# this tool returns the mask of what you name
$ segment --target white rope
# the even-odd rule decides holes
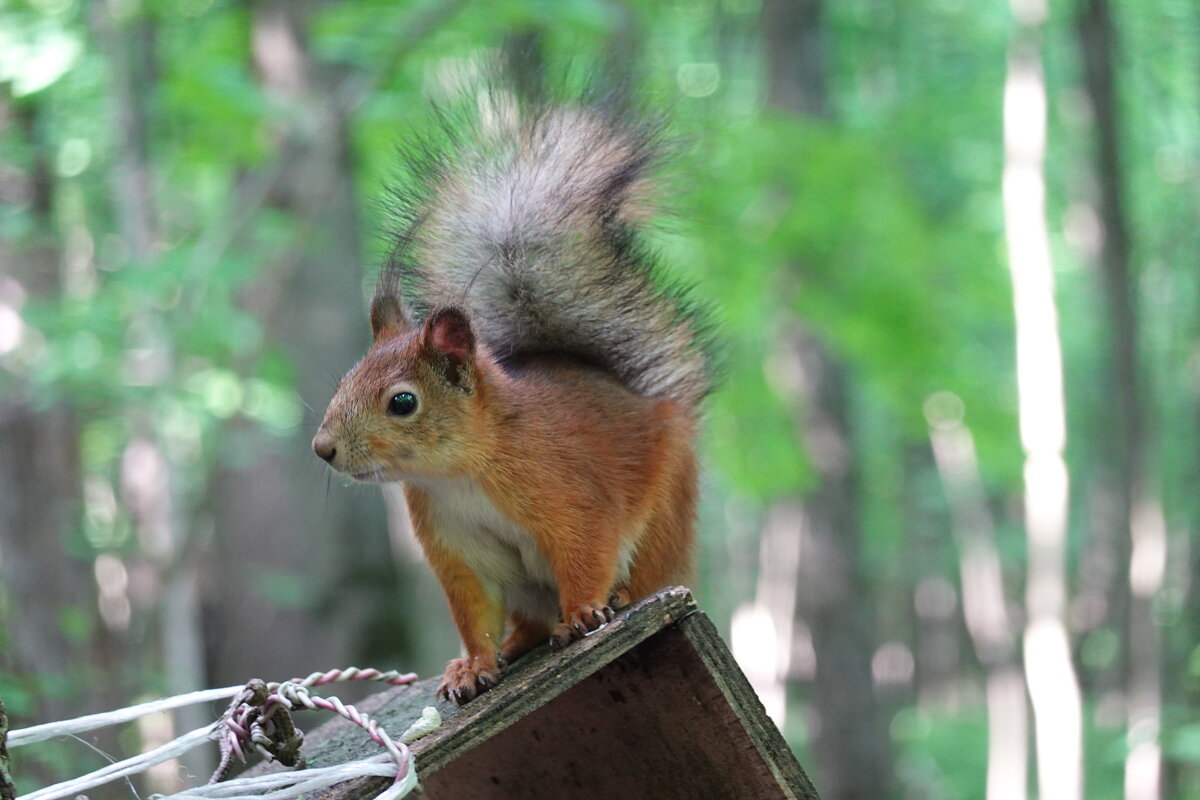
[[[247,778],[240,778],[194,788],[170,795],[152,795],[150,800],[285,800],[325,789],[344,781],[370,776],[395,777],[395,766],[386,755],[368,760],[326,767],[274,773]],[[410,768],[402,781],[394,784],[375,800],[388,795],[389,799],[404,797],[417,783],[416,771]]]
[[[330,767],[305,769],[300,771],[274,773],[247,778],[240,778],[197,787],[170,795],[152,795],[150,800],[285,800],[321,790],[343,781],[368,776],[394,777],[395,773],[394,763],[388,763],[388,755],[380,755],[369,759]],[[425,707],[418,719],[411,724],[399,738],[405,745],[427,735],[441,725],[441,716],[435,707]],[[416,769],[411,764],[403,779],[376,796],[373,800],[398,800],[408,795],[418,782]]]
[[[287,800],[324,789],[346,780],[374,776],[391,777],[396,775],[396,747],[374,721],[335,698],[321,698],[342,709],[336,712],[363,725],[372,738],[390,745],[388,754],[335,766],[276,773],[209,784],[167,796],[153,795],[161,800]],[[106,766],[89,774],[22,795],[16,800],[52,800],[79,795],[91,788],[144,771],[150,767],[179,756],[216,737],[216,732],[224,726],[224,719],[192,731],[150,751]],[[8,745],[15,747],[129,721],[145,715],[188,705],[233,697],[247,687],[238,686],[189,693],[113,711],[11,731]],[[336,681],[372,679],[396,683],[411,681],[415,676],[353,668],[313,674],[301,681],[286,682],[282,700],[290,707],[289,698],[309,700],[307,686],[324,684]],[[428,734],[442,723],[436,708],[426,707],[399,739],[406,744]],[[399,800],[409,794],[418,782],[415,766],[410,761],[403,777],[377,796],[374,800]],[[281,684],[270,684],[273,692]],[[312,707],[312,700],[300,704]]]
[[[14,748],[46,740],[57,736],[77,734],[96,728],[119,724],[147,715],[184,706],[230,698],[243,689],[242,685],[218,689],[204,690],[166,698],[112,711],[89,715],[69,720],[46,723],[9,732],[8,747]]]
[[[114,780],[144,771],[149,767],[178,756],[209,740],[218,723],[214,723],[192,731],[159,747],[128,759],[114,763],[81,777],[63,782],[20,796],[16,800],[51,800],[80,794],[87,790]]]

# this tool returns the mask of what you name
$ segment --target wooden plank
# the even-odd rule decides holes
[[[438,708],[444,723],[436,733],[410,746],[422,775],[432,773],[565,691],[569,687],[663,628],[697,611],[694,601],[687,588],[668,588],[623,610],[610,624],[558,652],[544,645],[511,665],[500,685],[463,707],[436,698],[435,691],[441,677],[378,693],[356,706],[376,719],[388,732],[398,736],[429,704]],[[380,749],[352,724],[338,718],[310,732],[302,750],[311,765],[322,766],[377,754]],[[372,797],[388,785],[386,781],[365,779],[337,789],[336,796],[348,800]]]
[[[423,780],[427,800],[493,800],[500,797],[527,800],[603,800],[616,797],[651,798],[655,800],[775,800],[779,798],[816,798],[790,752],[779,754],[764,749],[729,703],[727,692],[712,674],[681,626],[704,617],[699,613],[663,630],[578,683],[568,691]],[[792,771],[772,761],[781,757],[791,763]]]
[[[712,626],[685,589],[676,586],[624,609],[613,622],[560,652],[541,647],[512,666],[499,686],[462,708],[434,698],[437,678],[379,693],[357,705],[396,736],[428,705],[436,705],[443,716],[442,728],[411,746],[428,800],[514,797],[526,800],[625,796],[667,798],[790,798],[816,800],[817,795]],[[303,748],[310,765],[325,765],[376,754],[379,750],[361,731],[341,719],[314,729]],[[330,800],[370,798],[388,785],[387,779],[366,779],[341,785],[324,794]]]

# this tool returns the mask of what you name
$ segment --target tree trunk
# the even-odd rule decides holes
[[[1158,739],[1161,722],[1161,647],[1151,605],[1162,586],[1166,553],[1166,534],[1160,502],[1148,480],[1146,414],[1139,354],[1136,284],[1131,268],[1127,217],[1123,202],[1123,183],[1114,63],[1119,54],[1119,44],[1108,0],[1085,0],[1076,19],[1087,93],[1094,113],[1096,138],[1095,169],[1099,191],[1099,217],[1104,231],[1099,254],[1107,304],[1111,354],[1109,364],[1116,419],[1112,471],[1119,480],[1117,524],[1130,536],[1128,584],[1122,588],[1129,598],[1126,620],[1128,729],[1125,780],[1125,800],[1156,800],[1161,794],[1161,750]]]
[[[59,405],[39,410],[15,397],[0,405],[0,451],[12,456],[0,459],[0,562],[7,605],[3,628],[3,670],[9,674],[24,676],[45,671],[60,674],[70,672],[72,665],[87,664],[92,660],[63,629],[62,620],[81,611],[89,617],[95,606],[95,584],[88,561],[66,556],[67,533],[74,529],[81,500],[77,425],[71,410]],[[40,698],[33,712],[38,722],[68,717],[80,707],[78,697]]]
[[[883,623],[891,630],[913,630],[913,686],[917,708],[932,714],[958,713],[963,697],[963,644],[959,594],[943,569],[944,538],[940,534],[946,522],[936,507],[927,502],[928,477],[935,469],[935,457],[928,446],[909,444],[903,447],[904,490],[901,523],[906,534],[897,547],[903,553],[894,560],[892,569],[910,578],[899,597],[889,603],[885,600],[880,603],[880,612],[889,616]],[[900,613],[893,605],[904,607],[906,618],[897,618]]]
[[[1022,800],[1026,797],[1028,739],[1025,682],[1017,660],[1015,628],[1007,610],[1000,556],[994,540],[994,526],[987,506],[971,433],[962,421],[960,401],[945,394],[935,395],[926,406],[933,452],[946,493],[959,555],[959,567],[964,618],[978,658],[984,668],[988,722],[987,800]]]
[[[120,232],[135,262],[145,266],[158,239],[149,142],[151,129],[149,108],[157,77],[155,27],[145,13],[137,12],[128,15],[111,0],[107,0],[93,7],[93,25],[111,68],[111,86],[114,99],[115,154],[113,171],[113,207]]]
[[[266,179],[266,204],[288,211],[297,222],[297,240],[248,292],[245,300],[265,322],[267,339],[282,346],[297,370],[297,391],[314,415],[285,440],[272,439],[244,421],[229,425],[221,460],[210,479],[209,502],[215,535],[207,597],[211,678],[217,685],[242,682],[255,676],[276,680],[342,665],[351,653],[352,626],[329,623],[346,611],[330,605],[359,591],[356,584],[339,594],[334,585],[340,579],[356,583],[356,558],[375,549],[365,540],[386,536],[382,502],[375,496],[354,496],[334,486],[308,443],[341,370],[349,367],[365,350],[367,329],[361,292],[362,260],[346,111],[331,76],[309,53],[306,30],[315,4],[285,0],[252,2],[252,57],[265,91],[285,112],[277,130],[280,167]],[[272,582],[275,593],[265,597],[263,576]]]
[[[810,628],[816,664],[812,693],[814,749],[822,796],[828,800],[890,797],[892,784],[891,746],[875,695],[871,667],[873,640],[871,604],[861,573],[859,546],[862,526],[858,516],[861,501],[851,425],[851,393],[847,369],[819,338],[801,327],[791,329],[784,347],[802,375],[796,413],[797,427],[816,475],[815,486],[803,499],[797,609]],[[762,13],[768,67],[768,100],[776,108],[815,117],[828,117],[821,0],[767,0]]]
[[[860,486],[850,425],[850,392],[847,368],[831,355],[824,343],[810,333],[799,333],[792,343],[806,389],[800,399],[800,426],[810,459],[819,476],[817,486],[805,496],[802,516],[798,607],[802,616],[808,620],[816,662],[812,693],[815,734],[814,751],[822,796],[827,800],[890,797],[892,779],[890,742],[875,692],[871,666],[874,641],[872,607],[861,569]]]
[[[129,408],[131,429],[140,432],[127,443],[121,465],[121,495],[134,523],[140,549],[129,565],[135,571],[151,574],[161,596],[154,608],[154,638],[159,658],[141,668],[162,669],[167,694],[179,694],[204,688],[205,675],[194,547],[188,546],[192,516],[184,506],[178,489],[182,467],[163,442],[154,409],[142,405]],[[141,10],[126,14],[111,1],[95,5],[92,24],[111,66],[115,152],[112,173],[112,207],[135,270],[151,270],[161,241],[159,211],[154,191],[151,139],[154,131],[154,100],[158,79],[156,19]],[[144,308],[131,323],[131,351],[156,352],[156,362],[163,364],[161,381],[175,379],[174,358],[159,313]],[[171,792],[183,787],[172,768],[160,768],[147,772],[152,790]],[[205,709],[179,709],[172,714],[176,730],[191,730],[206,723]],[[179,759],[186,769],[197,774],[209,773],[215,764],[210,753],[194,752]],[[108,614],[102,598],[101,611],[106,623],[118,630],[128,626],[129,611]],[[102,553],[97,563],[97,576],[108,574],[102,563],[126,569],[118,553]]]
[[[1065,568],[1068,501],[1068,473],[1064,457],[1066,432],[1062,360],[1045,203],[1046,90],[1040,51],[1040,32],[1046,9],[1022,0],[1014,0],[1012,7],[1017,23],[1010,46],[1003,107],[1005,152],[1003,191],[1006,242],[1013,289],[1016,337],[1020,434],[1025,456],[1025,522],[1028,545],[1024,647],[1025,670],[1034,712],[1040,798],[1080,800],[1082,793],[1082,705],[1066,625],[1067,587]]]
[[[766,510],[759,535],[757,577],[753,601],[737,607],[731,618],[732,645],[734,653],[772,720],[783,730],[786,720],[788,679],[795,676],[811,680],[815,665],[795,663],[797,608],[797,591],[804,507],[798,498],[777,497]]]
[[[109,670],[116,664],[120,644],[117,638],[96,623],[96,583],[90,559],[72,553],[82,499],[78,421],[72,409],[63,403],[39,404],[23,375],[16,375],[0,404],[0,495],[0,582],[4,589],[0,609],[0,671],[23,680],[37,676],[69,681],[75,691],[55,696],[36,691],[28,720],[30,724],[101,710],[124,699],[122,688],[114,684]],[[13,101],[8,110],[33,154],[29,168],[24,174],[14,164],[9,196],[20,197],[34,223],[34,231],[25,244],[0,242],[0,262],[6,265],[0,302],[20,314],[19,295],[53,301],[63,292],[59,251],[54,245],[52,152],[37,145],[45,140],[39,96]],[[63,777],[57,772],[29,776],[46,781]],[[101,737],[101,746],[112,748],[114,738]]]

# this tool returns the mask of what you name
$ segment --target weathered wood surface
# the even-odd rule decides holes
[[[676,586],[625,608],[611,624],[558,652],[542,647],[512,665],[499,686],[461,708],[435,698],[437,677],[382,692],[357,705],[397,736],[429,705],[436,705],[444,719],[441,728],[411,746],[427,800],[490,798],[552,799],[567,798],[789,798],[817,800],[815,791],[707,617],[697,609],[688,590]],[[314,767],[377,754],[380,749],[352,724],[339,719],[310,732],[303,750]],[[387,779],[365,779],[341,785],[323,795],[322,800],[358,800],[372,797],[388,785]]]

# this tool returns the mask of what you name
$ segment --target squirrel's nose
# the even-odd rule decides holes
[[[334,442],[333,437],[323,430],[319,430],[312,441],[312,448],[316,455],[325,461],[331,463],[336,454],[336,448]]]

